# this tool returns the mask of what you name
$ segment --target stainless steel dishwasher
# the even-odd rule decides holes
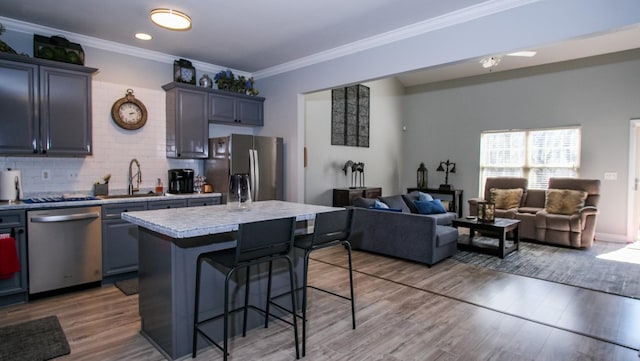
[[[66,208],[32,211],[27,212],[28,242],[29,293],[32,294],[102,280],[102,262],[101,207]]]

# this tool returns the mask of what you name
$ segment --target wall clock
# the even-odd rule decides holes
[[[147,111],[145,105],[133,95],[133,90],[128,88],[124,97],[117,100],[113,105],[111,111],[112,117],[115,123],[123,129],[132,130],[138,129],[145,125],[147,118]]]

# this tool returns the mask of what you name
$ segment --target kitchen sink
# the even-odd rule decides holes
[[[97,196],[98,198],[103,199],[108,199],[139,198],[160,196],[162,196],[162,194],[150,193],[142,193],[138,194],[133,194],[131,195],[127,194],[111,195],[101,196]]]

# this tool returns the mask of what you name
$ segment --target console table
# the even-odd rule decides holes
[[[447,197],[442,200],[452,201],[450,203],[449,211],[453,212],[457,212],[459,218],[462,218],[463,208],[463,190],[459,189],[451,189],[429,188],[407,188],[407,193],[414,191],[418,191],[422,192],[427,193],[433,196],[438,195],[443,195]]]
[[[357,187],[353,188],[339,188],[333,189],[333,207],[340,207],[351,206],[354,199],[359,197],[368,198],[376,198],[382,196],[381,187]]]

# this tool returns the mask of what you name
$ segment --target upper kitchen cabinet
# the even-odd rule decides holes
[[[207,93],[191,86],[175,83],[171,83],[162,87],[166,92],[166,143],[167,149],[166,153],[168,158],[183,158],[188,159],[207,158],[208,154],[208,123],[206,118],[207,108]]]
[[[265,99],[261,97],[250,96],[223,91],[211,90],[209,96],[209,108],[208,117],[209,121],[224,124],[233,123],[236,125],[263,126],[263,104]]]
[[[91,75],[96,69],[82,66],[7,54],[0,54],[0,76],[3,80],[0,86],[0,154],[7,155],[85,156],[92,154],[91,103]]]

